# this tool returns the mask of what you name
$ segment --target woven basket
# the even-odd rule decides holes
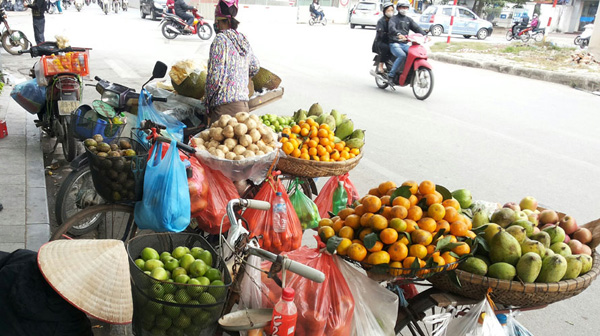
[[[333,162],[321,162],[296,158],[285,155],[281,155],[277,164],[277,169],[287,174],[300,177],[308,177],[312,178],[319,177],[337,176],[345,174],[354,168],[360,161],[363,155],[362,152],[354,158],[345,161]]]
[[[509,281],[477,275],[459,270],[455,270],[461,284],[461,288],[457,287],[449,278],[446,274],[436,274],[428,279],[434,287],[466,297],[474,299],[483,299],[487,293],[488,287],[492,289],[491,297],[495,303],[514,306],[522,308],[542,306],[570,298],[584,291],[600,273],[600,256],[594,250],[593,257],[593,265],[591,270],[587,273],[575,279],[562,281],[553,283],[522,283],[519,281]]]

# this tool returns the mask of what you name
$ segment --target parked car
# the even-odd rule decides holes
[[[143,20],[147,15],[151,16],[152,20],[156,20],[162,16],[164,10],[166,10],[166,0],[140,0],[140,15]]]
[[[475,36],[481,40],[486,38],[493,33],[493,26],[491,22],[481,19],[474,13],[470,10],[464,7],[456,6],[442,6],[434,5],[427,8],[420,17],[417,22],[421,28],[428,30],[435,36],[438,36],[449,31],[451,15],[454,15],[454,21],[452,30],[452,34],[463,35],[466,39]]]
[[[367,26],[371,26],[376,27],[378,21],[383,15],[383,4],[380,2],[371,2],[366,1],[362,2],[359,2],[355,7],[350,13],[350,28],[354,29],[359,24],[363,29]],[[409,8],[409,12],[407,15],[417,22],[421,16],[413,8]]]

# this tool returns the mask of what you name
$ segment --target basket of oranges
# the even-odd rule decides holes
[[[419,184],[413,181],[406,181],[398,188],[394,182],[388,181],[370,190],[368,195],[359,200],[355,207],[342,209],[334,218],[320,220],[318,232],[322,240],[327,242],[329,249],[364,268],[372,279],[380,281],[398,278],[427,278],[434,274],[457,268],[460,262],[472,254],[479,246],[476,233],[472,231],[471,219],[462,213],[460,203],[454,199],[447,189],[430,181],[424,181]]]
[[[327,123],[319,124],[310,118],[291,127],[283,129],[280,141],[282,145],[281,150],[282,154],[277,165],[277,169],[290,175],[305,177],[315,177],[338,176],[347,173],[357,165],[362,157],[361,149],[355,145],[356,141],[349,140],[345,141],[337,139],[334,132]]]

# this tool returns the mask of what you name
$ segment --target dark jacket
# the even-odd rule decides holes
[[[0,334],[4,336],[92,336],[91,324],[85,313],[77,309],[59,295],[46,281],[40,271],[37,262],[37,253],[27,250],[17,250],[11,254],[0,251]]]
[[[405,42],[398,39],[398,34],[406,36],[411,31],[425,35],[424,30],[411,18],[407,16],[398,14],[392,17],[389,21],[388,26],[388,34],[390,43]]]
[[[378,20],[376,28],[376,35],[373,43],[372,50],[375,53],[379,53],[378,43],[380,43],[389,44],[388,31],[388,22],[387,18],[384,16]]]
[[[185,14],[186,14],[186,12],[193,9],[195,7],[187,5],[184,0],[176,0],[175,3],[175,13],[177,16],[181,16]]]
[[[45,0],[35,0],[32,4],[28,4],[27,7],[32,9],[32,16],[36,18],[44,18],[44,13],[46,8],[46,4]]]

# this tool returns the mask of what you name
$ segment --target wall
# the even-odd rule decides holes
[[[129,6],[130,8],[134,8],[138,9],[140,6],[140,0],[129,0]]]
[[[595,59],[600,59],[600,20],[597,19],[600,17],[600,6],[596,14],[596,19],[594,25],[594,29],[591,37],[589,47],[589,51],[597,58]]]

